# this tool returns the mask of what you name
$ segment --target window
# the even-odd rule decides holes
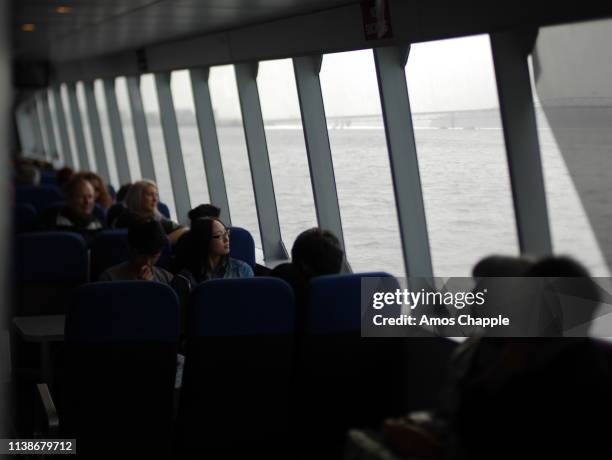
[[[59,127],[57,119],[57,114],[54,97],[51,90],[44,91],[44,96],[48,101],[51,120],[52,128],[57,148],[57,156],[54,160],[54,165],[57,167],[65,164],[65,148],[62,144],[61,137],[59,131]]]
[[[289,252],[297,235],[306,229],[317,226],[317,222],[299,105],[293,67],[291,59],[260,62],[257,81],[259,91],[268,149],[282,235],[286,247]]]
[[[432,259],[434,274],[441,277],[470,276],[472,268],[480,259],[492,254],[519,255],[519,250],[505,148],[489,36],[477,36],[415,44],[411,48],[406,71]]]
[[[134,129],[126,79],[125,77],[118,77],[115,81],[115,89],[117,100],[125,142],[128,165],[132,181],[140,180],[142,177],[140,166],[137,146],[135,138]]]
[[[204,203],[209,203],[207,184],[195,111],[191,81],[188,70],[174,71],[171,76],[171,88],[178,126],[190,197],[192,208]]]
[[[69,140],[71,146],[72,158],[75,171],[80,169],[80,162],[79,153],[76,144],[74,128],[72,120],[72,112],[70,108],[69,98],[68,93],[68,89],[65,83],[60,86],[60,89],[62,104],[67,125],[68,134]]]
[[[141,88],[144,110],[146,114],[147,123],[152,153],[160,200],[168,206],[170,210],[171,216],[176,216],[176,210],[172,188],[167,157],[159,113],[159,106],[153,73],[141,76]]]
[[[110,128],[108,112],[105,95],[104,85],[103,80],[99,79],[94,82],[94,93],[96,100],[99,116],[105,153],[109,169],[110,183],[115,187],[119,187],[122,185],[119,181],[112,137]]]
[[[89,119],[84,86],[80,80],[76,85],[77,101],[81,118],[88,160],[89,162],[89,169],[95,172],[99,172],[97,168],[98,163],[96,159],[96,153],[93,146],[90,129]]]
[[[372,50],[352,52],[324,55],[320,76],[342,221],[347,257],[354,271],[387,271],[396,275],[405,274],[387,149]]]
[[[209,80],[209,84],[219,143],[232,221],[232,225],[245,228],[252,234],[258,249],[258,260],[262,258],[261,252],[262,248],[247,150],[243,127],[235,75],[233,66],[211,67]]]
[[[532,68],[532,82],[549,215],[554,253],[567,254],[586,266],[593,276],[609,277],[612,258],[609,201],[612,189],[609,173],[612,163],[610,154],[612,111],[612,83],[609,78],[612,67],[608,42],[612,33],[612,20],[604,20],[541,28],[536,43]]]

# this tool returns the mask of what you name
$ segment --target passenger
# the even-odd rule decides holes
[[[539,318],[538,328],[541,336],[548,336],[559,337],[570,331],[573,336],[586,337],[594,315],[600,301],[600,290],[591,278],[588,270],[579,263],[568,256],[550,256],[540,260],[528,271],[526,276],[537,278],[542,286],[539,307]],[[560,302],[560,295],[564,295],[564,302]]]
[[[95,205],[94,196],[94,188],[90,182],[81,177],[75,177],[66,185],[67,205],[62,208],[58,211],[53,211],[43,212],[41,219],[41,227],[47,230],[63,230],[76,232],[82,234],[88,243],[92,241],[97,232],[103,229],[103,225],[92,213]]]
[[[69,167],[64,167],[57,171],[56,178],[56,185],[60,188],[65,192],[66,185],[68,184],[73,177],[75,173],[73,169]]]
[[[468,340],[459,346],[451,362],[451,380],[445,401],[426,425],[420,425],[412,418],[386,420],[384,432],[389,442],[404,455],[437,458],[452,456],[478,459],[491,457],[516,458],[527,452],[538,457],[579,457],[596,444],[599,450],[605,445],[606,427],[600,421],[612,408],[612,394],[608,391],[612,381],[610,361],[601,346],[588,338],[568,338],[484,337]],[[548,257],[530,265],[507,258],[508,264],[499,265],[501,258],[478,264],[475,272],[482,276],[502,273],[515,277],[522,272],[523,277],[554,277],[553,291],[597,302],[598,292],[586,270],[575,261],[564,257]],[[544,316],[547,321],[538,325],[545,334],[560,336],[567,324],[556,315]],[[525,299],[524,293],[510,285],[505,294],[516,300],[515,293]],[[593,313],[591,307],[580,314]],[[574,286],[567,277],[579,282]],[[535,299],[537,305],[540,300],[536,291]],[[518,273],[512,268],[523,267]],[[494,271],[482,270],[487,266]]]
[[[82,177],[87,180],[93,185],[95,192],[95,201],[107,211],[113,203],[112,199],[104,181],[99,175],[93,172],[82,172],[77,174],[78,177]]]
[[[188,216],[193,226],[193,223],[196,219],[201,218],[209,217],[218,218],[220,217],[221,209],[211,204],[202,204],[190,210]]]
[[[341,271],[344,254],[337,237],[329,231],[318,228],[312,228],[303,232],[297,237],[291,250],[292,262],[279,265],[272,270],[271,276],[283,279],[293,287],[299,311],[304,312],[307,303],[308,287],[311,279],[318,276],[336,274]]]
[[[132,183],[128,183],[122,185],[117,193],[117,198],[116,198],[118,203],[123,203],[128,192],[131,187]]]
[[[36,186],[40,185],[41,179],[41,173],[39,168],[32,164],[24,162],[17,163],[15,183],[19,186],[24,185]]]
[[[149,221],[137,221],[131,224],[128,230],[128,242],[130,250],[130,256],[129,260],[109,268],[100,275],[99,281],[122,281],[137,280],[154,281],[170,285],[174,276],[167,271],[155,265],[167,244],[168,240],[164,230],[159,222],[151,220]]]
[[[107,216],[107,223],[109,227],[114,228],[116,227],[116,221],[126,209],[125,202],[125,198],[132,184],[128,183],[121,186],[117,194],[116,200],[117,202],[108,209]]]
[[[115,220],[115,228],[127,228],[134,221],[139,221],[155,220],[159,222],[168,236],[171,244],[175,244],[178,238],[188,230],[177,223],[163,217],[157,208],[158,200],[158,189],[153,181],[143,180],[132,184],[125,198],[126,210]]]
[[[175,279],[176,288],[182,300],[198,284],[206,280],[224,278],[242,278],[254,276],[252,268],[246,263],[229,256],[230,249],[229,234],[230,230],[217,218],[208,217],[195,220],[191,229],[186,237],[188,251],[184,253],[184,258],[180,262],[179,270]]]

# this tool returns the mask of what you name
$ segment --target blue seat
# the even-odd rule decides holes
[[[260,277],[256,278],[224,279],[212,280],[201,284],[192,293],[190,301],[190,336],[197,337],[235,336],[265,334],[285,334],[293,332],[294,324],[294,297],[291,287],[285,282],[276,278]]]
[[[231,227],[230,236],[230,256],[236,259],[246,262],[254,269],[256,264],[255,251],[255,245],[253,237],[246,229],[238,227]]]
[[[361,337],[362,320],[368,318],[367,309],[362,310],[362,301],[365,306],[371,305],[373,291],[394,291],[398,286],[397,280],[384,272],[325,276],[311,280],[305,328],[299,344],[300,358],[298,365],[296,398],[299,417],[297,433],[309,433],[298,442],[306,446],[306,458],[316,456],[317,452],[326,451],[330,458],[341,458],[347,430],[352,427],[377,428],[385,417],[402,410],[398,405],[397,396],[404,391],[402,358],[403,338],[381,338]],[[377,278],[363,285],[362,278]]]
[[[294,297],[290,286],[280,279],[262,277],[245,279],[223,279],[204,282],[195,289],[189,302],[186,358],[178,420],[179,445],[185,458],[238,458],[261,455],[266,458],[284,458],[288,452],[282,442],[290,438],[289,404],[294,344]],[[234,430],[235,416],[239,414],[256,414],[256,422],[249,424],[248,429]]]
[[[56,171],[45,170],[41,170],[41,177],[40,184],[43,185],[56,185],[57,183]]]
[[[371,310],[363,308],[362,302],[371,302],[371,295],[365,295],[365,289],[389,292],[399,288],[399,284],[390,274],[382,272],[370,272],[357,274],[331,275],[314,278],[310,285],[307,331],[312,334],[328,334],[348,332],[359,332],[362,326],[363,312]],[[376,284],[362,286],[362,278],[376,278]]]
[[[113,203],[116,199],[116,191],[114,187],[110,184],[107,184],[107,190],[113,201]]]
[[[63,387],[65,391],[60,409],[62,436],[79,439],[79,453],[87,457],[92,454],[99,458],[114,458],[119,450],[124,457],[170,458],[172,439],[172,420],[179,331],[178,298],[171,288],[161,283],[138,281],[87,284],[76,290],[66,317],[65,334],[66,342]],[[112,443],[104,442],[110,435]]]
[[[39,186],[18,186],[15,191],[16,197],[16,203],[21,204],[27,203],[32,205],[39,212],[46,207],[54,203],[65,200],[64,195],[58,187],[54,185],[41,185]]]
[[[151,341],[169,343],[176,343],[178,339],[179,324],[177,295],[171,288],[161,283],[137,281],[91,283],[79,287],[75,292],[66,317],[65,337],[67,342],[96,342]]]
[[[83,237],[75,233],[63,232],[37,232],[17,236],[14,258],[15,264],[16,298],[16,316],[23,315],[35,315],[64,313],[68,297],[74,288],[87,280],[88,270],[87,248]]]
[[[157,207],[158,210],[165,218],[170,219],[170,212],[168,207],[165,203],[161,202],[158,202]]]
[[[17,204],[14,208],[14,227],[16,233],[24,233],[34,231],[36,228],[36,223],[38,214],[36,210],[33,205],[27,204]]]

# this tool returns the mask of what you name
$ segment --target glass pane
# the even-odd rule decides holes
[[[110,127],[103,80],[99,79],[94,81],[94,89],[101,127],[105,153],[109,170],[111,184],[118,190],[118,187],[120,187],[115,157]]]
[[[253,236],[256,245],[260,250],[257,258],[261,259],[261,243],[249,162],[244,134],[236,81],[233,66],[211,67],[209,81],[212,104],[215,118],[231,216],[233,225],[246,228]]]
[[[171,216],[176,220],[176,211],[164,141],[159,114],[159,106],[154,78],[153,74],[146,74],[141,77],[141,90],[144,109],[146,116],[151,147],[160,200],[168,206],[170,210]]]
[[[43,93],[38,93],[38,95],[35,99],[35,103],[36,113],[42,137],[43,149],[47,158],[50,156],[53,149],[51,148],[47,134],[47,130],[46,121],[44,114],[43,105],[41,99]]]
[[[138,155],[137,145],[136,143],[133,124],[126,79],[125,77],[117,77],[115,83],[115,90],[118,104],[125,142],[129,168],[131,177],[133,181],[139,180],[142,176]]]
[[[259,91],[268,149],[282,235],[286,247],[289,252],[297,235],[304,230],[316,226],[317,222],[298,98],[292,62],[291,58],[277,61],[268,61],[260,63],[257,81]]]
[[[328,128],[348,261],[355,272],[372,271],[386,271],[399,276],[405,273],[394,197],[373,56],[371,49],[353,52],[324,55],[320,76]]]
[[[69,102],[68,91],[66,84],[61,84],[60,89],[61,96],[67,127],[69,140],[71,147],[72,157],[74,169],[79,171],[80,167],[79,155],[78,155],[73,125],[72,120],[72,113]]]
[[[505,148],[489,36],[477,36],[415,44],[411,48],[406,71],[430,243],[434,273],[441,277],[470,276],[472,268],[481,258],[493,254],[519,255],[519,250]]]
[[[95,156],[95,153],[92,141],[86,102],[84,87],[83,83],[79,81],[76,85],[77,100],[82,123],[86,146],[87,154],[89,161],[91,171],[98,172],[97,163]]]
[[[54,135],[57,148],[57,158],[54,162],[55,167],[61,167],[65,164],[64,153],[64,148],[61,141],[61,137],[59,131],[56,108],[54,98],[51,90],[47,90],[44,94],[48,101],[51,118],[52,127]]]
[[[536,43],[534,61],[530,61],[534,94],[551,232],[554,253],[567,254],[586,266],[593,276],[609,277],[612,258],[612,231],[609,202],[612,187],[608,172],[612,166],[612,106],[612,83],[609,78],[612,68],[609,41],[612,36],[612,20],[592,22],[541,28]]]
[[[193,207],[210,201],[208,191],[199,135],[195,113],[195,108],[189,70],[173,71],[171,78],[171,87],[177,120],[191,203]]]

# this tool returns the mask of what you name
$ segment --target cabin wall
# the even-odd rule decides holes
[[[580,8],[557,5],[553,8],[525,1],[503,2],[477,2],[471,3],[442,0],[427,2],[400,0],[389,0],[388,16],[392,33],[391,37],[382,39],[366,39],[361,4],[356,3],[318,12],[290,17],[222,32],[186,38],[133,50],[114,53],[103,53],[104,43],[92,43],[93,57],[67,52],[75,49],[68,44],[58,43],[51,52],[51,79],[55,81],[75,81],[124,75],[136,75],[141,73],[169,71],[178,69],[274,59],[412,43],[469,35],[502,31],[518,27],[532,27],[612,15],[612,4],[588,1],[581,2]],[[74,35],[64,39],[74,40]]]
[[[6,263],[0,263],[0,438],[7,438],[5,421],[7,402],[6,396],[7,382],[9,377],[10,365],[8,357],[8,336],[7,325],[8,321],[7,300],[9,284],[7,280],[8,270],[6,261],[10,259],[7,254],[11,215],[9,211],[11,207],[9,203],[10,198],[9,165],[11,154],[11,136],[12,92],[11,81],[10,2],[0,2],[0,211],[3,215],[0,219],[0,259]]]

